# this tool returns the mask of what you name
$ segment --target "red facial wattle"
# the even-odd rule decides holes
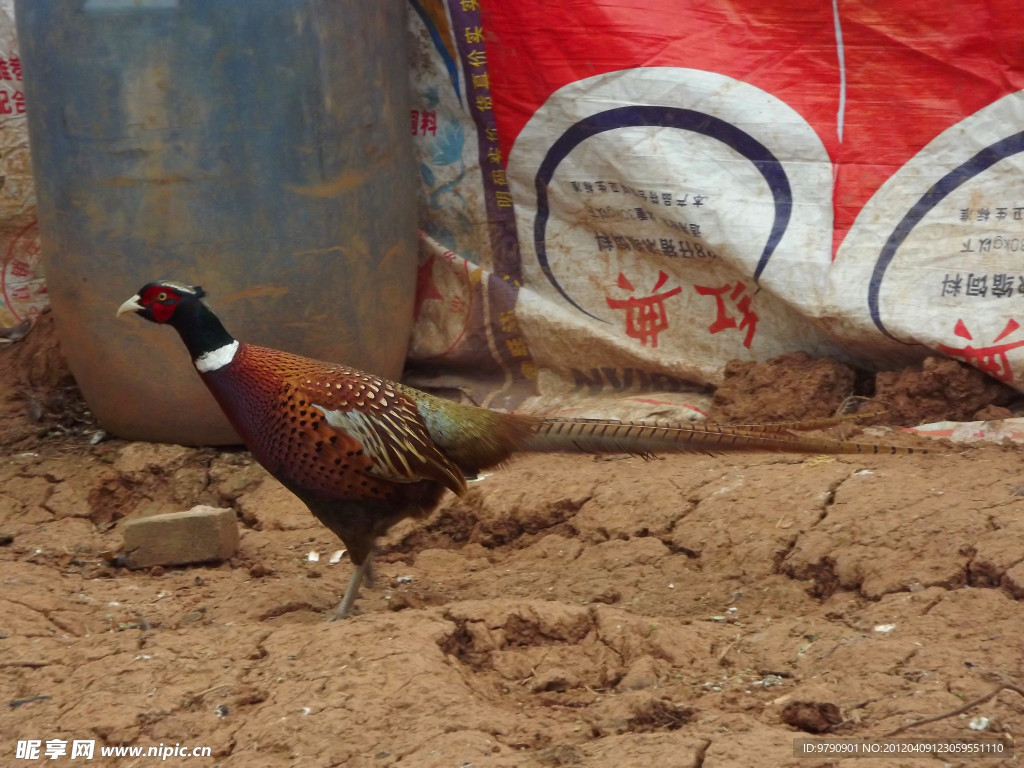
[[[151,305],[151,311],[155,320],[160,323],[164,323],[169,321],[174,312],[175,308],[174,304],[160,303],[155,303]]]

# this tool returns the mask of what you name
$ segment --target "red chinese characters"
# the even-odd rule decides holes
[[[666,299],[678,294],[683,290],[680,286],[658,293],[668,280],[668,275],[663,271],[659,271],[658,279],[650,295],[641,297],[633,296],[626,299],[614,299],[606,296],[607,305],[613,309],[622,309],[626,311],[626,334],[631,338],[637,339],[645,346],[657,347],[659,333],[669,327],[664,303]],[[618,287],[633,293],[635,288],[625,275],[620,272],[617,283]]]
[[[740,280],[733,284],[726,284],[720,287],[694,286],[695,291],[702,296],[714,296],[716,301],[716,320],[707,327],[710,334],[715,334],[730,329],[747,330],[742,344],[749,349],[753,340],[759,318],[751,308],[752,298],[746,291],[746,285]],[[732,307],[739,315],[739,320],[730,312]]]
[[[415,136],[420,134],[424,136],[429,135],[436,136],[437,130],[437,115],[436,111],[430,110],[422,110],[412,109],[410,113],[411,134]]]
[[[8,90],[0,89],[0,115],[25,114],[25,97],[23,92],[19,89]],[[0,81],[22,81],[22,76],[20,58],[16,57],[0,58]]]
[[[1024,340],[1000,343],[1019,329],[1021,325],[1011,317],[1002,330],[988,346],[976,347],[969,343],[959,348],[952,347],[942,344],[937,344],[937,348],[946,355],[959,358],[1001,381],[1011,384],[1015,378],[1007,356],[1008,352],[1024,345]],[[954,334],[969,341],[974,341],[973,336],[962,319],[958,319],[954,327]]]

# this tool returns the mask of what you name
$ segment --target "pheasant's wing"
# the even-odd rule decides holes
[[[327,370],[315,380],[304,377],[286,382],[287,397],[307,412],[313,440],[334,436],[348,454],[356,444],[355,455],[347,458],[365,461],[365,474],[379,480],[401,483],[433,480],[460,494],[467,488],[461,471],[434,443],[414,401],[383,379],[342,368]]]

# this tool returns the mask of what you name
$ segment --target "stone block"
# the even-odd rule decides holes
[[[129,519],[123,525],[124,553],[126,566],[135,569],[226,560],[236,552],[239,539],[238,524],[233,510],[202,506],[198,506],[190,510]]]

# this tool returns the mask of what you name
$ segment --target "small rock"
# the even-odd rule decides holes
[[[52,697],[48,695],[38,695],[20,699],[15,699],[8,702],[11,709],[15,709],[26,704],[50,700]]]
[[[655,660],[650,655],[645,655],[636,660],[629,668],[616,687],[620,691],[631,691],[657,687],[660,678]]]
[[[273,569],[269,568],[260,562],[251,565],[248,572],[251,578],[260,578],[271,575],[274,573]]]
[[[591,597],[591,602],[612,605],[621,601],[622,597],[621,592],[617,589],[613,587],[609,587]]]
[[[989,404],[978,410],[974,415],[974,419],[980,421],[995,421],[1013,418],[1013,412],[1007,408],[993,404]]]
[[[1024,563],[1018,563],[1007,570],[1003,575],[1001,581],[1001,586],[1008,591],[1013,598],[1017,600],[1024,599]]]
[[[535,693],[544,692],[564,692],[579,686],[580,682],[577,676],[569,670],[560,668],[551,668],[537,673],[530,686],[530,690]]]
[[[415,600],[410,596],[404,593],[398,593],[392,596],[386,596],[388,610],[395,612],[410,608],[419,607],[418,601]]]
[[[178,620],[178,627],[202,621],[205,617],[205,607],[200,607],[199,609],[188,612]]]
[[[557,767],[582,764],[584,759],[577,747],[567,744],[561,744],[542,750],[537,753],[537,759],[540,764]]]
[[[236,553],[239,539],[238,527],[234,511],[205,506],[198,506],[190,510],[127,520],[123,527],[125,561],[128,568],[136,569],[226,560]]]
[[[833,726],[842,722],[842,715],[838,706],[830,702],[808,701],[795,700],[786,704],[780,715],[783,722],[791,726],[810,733],[823,733],[827,731]]]

